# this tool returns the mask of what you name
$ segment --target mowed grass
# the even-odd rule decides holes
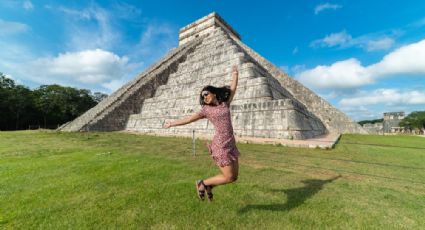
[[[237,144],[241,152],[239,180],[233,184],[214,188],[215,201],[211,203],[197,200],[194,180],[214,175],[218,172],[204,146],[204,141],[197,140],[197,156],[192,156],[192,142],[189,138],[158,137],[120,133],[59,133],[51,131],[21,131],[16,132],[0,132],[0,228],[11,229],[107,229],[111,228],[130,229],[423,229],[425,225],[425,138],[408,136],[383,136],[343,135],[335,149],[329,150],[291,148],[269,145]]]

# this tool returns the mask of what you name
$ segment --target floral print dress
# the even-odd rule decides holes
[[[208,147],[209,151],[217,166],[222,167],[226,166],[231,165],[233,161],[237,161],[240,153],[236,146],[231,119],[229,104],[225,102],[223,102],[216,106],[204,105],[198,113],[202,118],[206,118],[214,125],[215,129],[215,134],[211,143]]]

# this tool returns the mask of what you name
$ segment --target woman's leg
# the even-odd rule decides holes
[[[238,160],[232,162],[229,166],[219,167],[221,174],[214,176],[204,180],[204,184],[207,186],[216,186],[231,183],[237,180],[238,176],[238,172],[239,168],[238,164]]]

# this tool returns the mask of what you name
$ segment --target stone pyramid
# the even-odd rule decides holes
[[[313,92],[286,74],[246,45],[241,42],[239,34],[216,13],[214,12],[180,29],[179,46],[169,51],[167,55],[84,114],[59,128],[63,131],[109,131],[126,130],[144,133],[188,136],[194,131],[202,135],[213,135],[213,126],[205,119],[190,124],[169,129],[161,129],[165,121],[184,117],[200,110],[199,99],[200,90],[206,85],[222,86],[231,84],[231,67],[236,64],[239,69],[239,80],[237,92],[231,106],[232,119],[235,135],[241,137],[281,138],[286,139],[305,139],[328,133],[367,133],[359,125]]]

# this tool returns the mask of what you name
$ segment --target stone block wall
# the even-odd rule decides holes
[[[274,77],[287,92],[296,100],[300,102],[316,117],[323,123],[330,132],[343,133],[359,133],[366,134],[367,132],[360,125],[353,121],[343,113],[337,109],[306,87],[304,86],[294,79],[285,74],[278,68],[239,40],[235,39],[235,43],[239,45],[258,65],[263,67],[270,75]]]
[[[326,133],[326,129],[321,122],[300,103],[293,99],[292,95],[282,87],[280,83],[263,68],[252,62],[252,58],[247,55],[229,36],[223,29],[215,29],[209,37],[204,38],[201,45],[197,46],[195,51],[189,54],[184,62],[179,63],[176,71],[170,75],[166,84],[159,86],[153,96],[143,101],[140,113],[130,115],[125,130],[159,134],[190,135],[194,129],[198,134],[211,135],[215,132],[211,124],[205,119],[188,125],[166,129],[162,129],[163,122],[188,116],[200,110],[199,99],[200,90],[206,85],[222,86],[231,84],[231,65],[239,65],[239,80],[237,92],[232,103],[231,111],[235,134],[241,136],[295,139],[305,139]]]
[[[156,89],[159,85],[165,83],[169,75],[176,70],[177,64],[183,61],[202,41],[203,37],[201,37],[172,50],[163,58],[158,62],[154,64],[134,79],[126,84],[102,101],[97,105],[76,119],[60,127],[59,130],[64,131],[93,131],[97,130],[102,131],[123,130],[128,120],[129,115],[140,110],[141,103],[147,97],[151,97]]]

